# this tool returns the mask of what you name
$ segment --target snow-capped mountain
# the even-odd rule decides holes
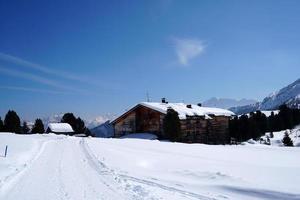
[[[109,120],[113,119],[116,116],[113,114],[104,114],[91,119],[83,119],[85,123],[85,126],[90,129],[98,126],[104,123]],[[61,114],[56,114],[46,117],[42,118],[42,120],[45,126],[46,126],[50,123],[60,122],[62,117],[63,117],[64,113],[59,113]]]
[[[91,129],[92,130],[90,130],[92,134],[96,137],[105,137],[103,138],[113,137],[114,133],[114,130],[112,125],[109,120],[96,127]]]
[[[203,106],[212,107],[216,107],[226,109],[233,107],[242,106],[253,104],[257,103],[257,101],[252,99],[242,99],[238,100],[229,98],[219,98],[213,97],[203,102]]]
[[[238,114],[242,114],[251,112],[257,110],[274,110],[278,109],[280,105],[285,104],[290,107],[293,108],[300,108],[300,79],[297,80],[291,84],[283,88],[276,92],[275,92],[264,98],[262,102],[256,104],[252,104],[244,106],[232,107],[228,109]]]
[[[259,110],[260,104],[258,101],[258,103],[242,106],[232,107],[228,109],[238,115],[249,113],[254,111]]]
[[[43,122],[44,126],[44,128],[47,128],[48,124],[51,123],[55,123],[60,122],[62,117],[63,117],[64,114],[62,113],[58,114],[56,114],[49,116],[41,118]],[[35,123],[35,121],[27,120],[25,120],[30,130],[32,129]]]
[[[104,114],[106,115],[102,115],[97,117],[93,119],[87,120],[85,120],[85,123],[86,127],[90,128],[91,129],[96,127],[106,122],[106,121],[114,119],[117,116],[114,114]]]
[[[297,95],[297,96],[293,98],[286,102],[288,103],[286,103],[289,107],[296,108],[300,109],[300,95]]]
[[[260,109],[265,110],[277,109],[280,105],[287,103],[291,106],[296,101],[298,100],[299,102],[300,90],[300,79],[298,79],[298,80],[274,93],[273,93],[267,97],[263,100],[260,106]],[[298,105],[294,105],[297,107],[298,107],[299,103]]]
[[[60,122],[62,117],[63,117],[64,113],[59,113],[61,114],[56,114],[46,117],[42,118],[42,120],[45,126],[46,126],[50,123],[53,123]]]

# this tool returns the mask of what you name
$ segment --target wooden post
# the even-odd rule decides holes
[[[5,153],[4,157],[8,156],[7,155],[8,145],[6,145],[5,149]]]

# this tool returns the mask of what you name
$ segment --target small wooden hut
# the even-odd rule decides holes
[[[70,124],[66,123],[49,123],[47,128],[46,131],[48,133],[54,133],[58,134],[73,135],[74,133],[74,132]]]

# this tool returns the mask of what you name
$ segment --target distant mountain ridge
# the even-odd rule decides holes
[[[258,101],[257,103],[243,106],[232,107],[228,109],[238,115],[244,114],[256,111],[257,110],[259,110],[260,104]]]
[[[114,133],[113,125],[111,124],[109,120],[105,122],[100,125],[95,127],[90,130],[92,134],[96,137],[102,137],[104,138],[113,137]]]
[[[85,125],[87,128],[91,129],[100,125],[104,123],[109,120],[113,119],[116,116],[113,114],[103,114],[105,115],[98,116],[92,119],[87,119],[89,120],[84,119]],[[44,125],[46,128],[50,122],[51,123],[60,122],[62,117],[63,117],[64,113],[59,113],[61,114],[56,114],[46,117],[42,118]],[[34,124],[34,122],[30,122],[28,123]]]
[[[274,93],[273,93],[267,97],[263,100],[260,106],[260,109],[267,110],[273,109],[277,109],[280,105],[287,103],[290,107],[291,106],[298,100],[299,100],[300,92],[300,79],[298,79],[298,80]]]
[[[44,124],[44,126],[48,127],[46,126],[50,123],[55,123],[60,122],[64,114],[62,113],[58,113],[60,114],[56,114],[46,117],[42,118],[42,120]]]
[[[238,114],[242,114],[258,110],[274,110],[278,109],[280,105],[285,104],[290,107],[293,108],[300,108],[300,79],[299,79],[294,82],[283,88],[275,92],[264,98],[262,102],[254,104],[250,104],[245,106],[242,106],[232,107],[228,109]]]
[[[115,118],[117,116],[114,114],[106,114],[102,115],[90,120],[85,120],[86,127],[87,127],[91,129],[96,127],[106,122]]]
[[[214,97],[207,100],[202,103],[204,107],[205,106],[210,107],[214,107],[226,109],[233,107],[249,105],[249,104],[253,104],[257,103],[257,101],[252,99],[242,99],[238,100],[229,98],[218,98]]]

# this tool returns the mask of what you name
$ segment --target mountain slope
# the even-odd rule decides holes
[[[256,100],[248,99],[242,99],[238,100],[229,98],[218,98],[214,97],[202,102],[203,106],[210,107],[215,107],[220,108],[227,109],[231,107],[243,106],[257,103],[257,101]]]
[[[294,102],[294,99],[299,99],[300,91],[300,79],[298,79],[298,80],[274,93],[273,93],[267,97],[263,100],[260,106],[260,109],[265,110],[277,109],[280,105],[284,104],[290,102],[288,101]]]
[[[98,126],[93,128],[90,130],[92,134],[96,137],[102,137],[104,138],[113,137],[114,133],[114,130],[112,125],[109,120],[104,123]]]
[[[116,115],[108,113],[103,115],[102,115],[90,120],[85,120],[85,122],[86,126],[90,129],[92,129],[99,126],[107,121],[115,118],[116,116]]]
[[[255,104],[253,104],[242,106],[232,107],[228,109],[238,115],[249,113],[254,111],[259,110],[260,104],[259,102]]]
[[[108,114],[101,115],[91,119],[84,119],[85,124],[87,128],[91,129],[96,127],[104,123],[109,120],[110,120],[116,117],[114,114],[106,113]],[[42,120],[44,124],[44,125],[46,128],[49,123],[55,123],[60,122],[64,114],[65,113],[59,113],[61,114],[56,114],[46,117],[42,118]],[[28,121],[28,125],[29,125],[33,126],[34,122],[32,122]]]
[[[228,109],[238,114],[242,114],[250,112],[257,110],[273,110],[278,109],[280,105],[285,104],[292,108],[300,108],[300,79],[299,79],[294,82],[276,92],[275,92],[264,98],[262,102],[255,104],[249,104],[251,105],[232,107]]]

